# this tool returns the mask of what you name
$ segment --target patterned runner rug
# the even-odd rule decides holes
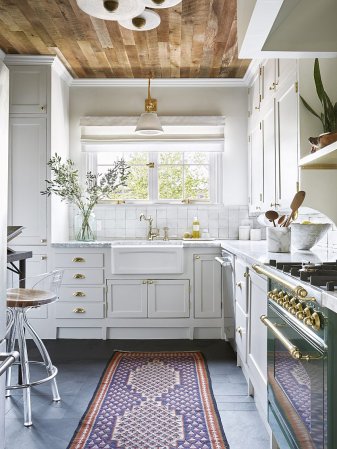
[[[75,449],[229,449],[221,424],[211,388],[207,367],[201,352],[115,352],[107,366],[87,410],[83,416],[68,448]]]

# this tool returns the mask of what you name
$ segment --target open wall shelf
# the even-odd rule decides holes
[[[299,166],[304,169],[337,169],[337,142],[335,142],[323,148],[318,150],[314,153],[308,155],[300,159]]]

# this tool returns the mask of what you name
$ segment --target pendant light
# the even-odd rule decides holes
[[[148,80],[148,96],[145,102],[145,112],[141,114],[138,120],[137,126],[134,132],[141,135],[156,135],[163,134],[164,132],[159,119],[157,115],[157,100],[152,98],[150,92],[150,77]]]

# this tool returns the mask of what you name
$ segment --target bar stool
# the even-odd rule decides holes
[[[10,322],[7,332],[7,351],[10,352],[14,350],[17,340],[20,359],[16,364],[18,365],[19,375],[18,383],[14,385],[11,384],[11,368],[8,369],[6,377],[6,397],[11,396],[11,390],[19,389],[23,389],[24,419],[24,424],[27,428],[32,425],[31,399],[30,395],[32,387],[51,381],[51,385],[53,401],[60,401],[60,397],[55,377],[58,372],[57,368],[53,365],[47,350],[41,339],[28,321],[27,314],[28,310],[52,303],[58,300],[60,286],[62,281],[63,270],[56,270],[54,271],[26,279],[26,288],[11,288],[7,290],[7,306],[13,318]],[[30,335],[41,355],[43,361],[35,361],[29,360],[26,341],[26,332]],[[31,381],[30,370],[30,364],[36,364],[43,365],[47,372],[47,377],[35,381]]]

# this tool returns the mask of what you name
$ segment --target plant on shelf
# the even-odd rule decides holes
[[[316,57],[314,65],[314,80],[318,97],[322,106],[322,112],[319,114],[312,108],[302,96],[300,96],[301,100],[308,111],[320,120],[322,124],[324,133],[317,137],[310,137],[309,140],[312,145],[317,148],[320,148],[329,144],[337,140],[337,102],[333,104],[326,92],[323,85],[320,69],[319,61]]]
[[[76,239],[85,241],[96,240],[95,232],[91,225],[91,220],[93,209],[99,201],[109,198],[111,194],[126,184],[129,173],[129,167],[123,159],[116,161],[112,167],[107,170],[105,174],[95,174],[88,170],[85,176],[85,183],[81,185],[78,172],[73,161],[68,158],[64,163],[59,155],[56,153],[47,164],[50,168],[52,176],[50,180],[46,180],[47,184],[46,190],[40,194],[50,196],[52,193],[60,197],[62,201],[75,205],[78,209],[80,215],[81,221],[78,231],[76,235]]]

